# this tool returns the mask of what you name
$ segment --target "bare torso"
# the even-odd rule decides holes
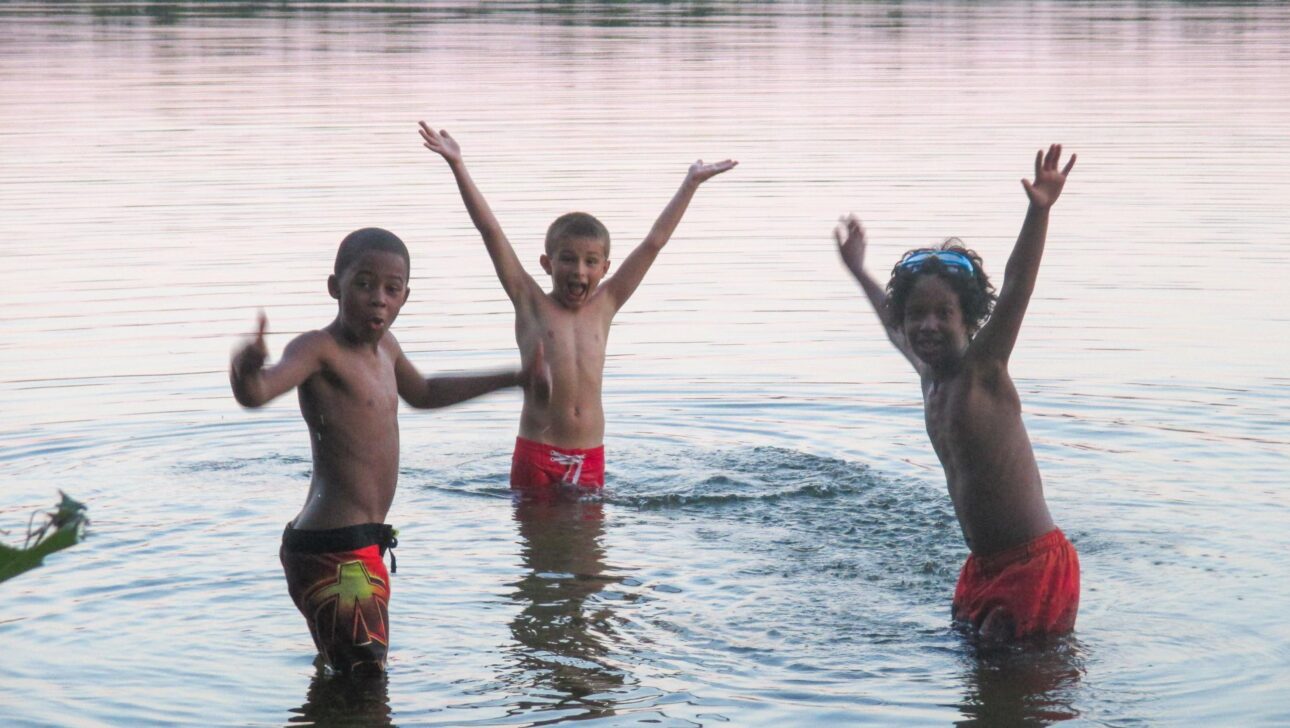
[[[526,389],[519,430],[520,437],[561,447],[578,449],[593,448],[603,444],[605,424],[601,395],[607,338],[615,309],[601,290],[596,292],[586,304],[576,309],[566,308],[547,296],[533,297],[528,305],[517,306],[516,337],[523,361],[527,364],[534,355],[539,341],[543,343],[545,359],[550,368],[552,382],[550,399],[540,400],[531,389]]]
[[[395,375],[396,346],[387,338],[374,347],[344,345],[325,330],[305,335],[318,337],[323,367],[298,387],[300,408],[309,430],[313,461],[313,472],[307,500],[294,522],[296,528],[314,530],[383,522],[391,505],[397,481],[399,463],[398,396]]]
[[[922,384],[927,432],[944,469],[951,498],[966,541],[973,553],[990,554],[1030,541],[1054,528],[1043,495],[1042,482],[1029,438],[1022,421],[1020,403],[1016,389],[1004,366],[974,364],[969,356],[955,374],[936,381],[925,376]]]

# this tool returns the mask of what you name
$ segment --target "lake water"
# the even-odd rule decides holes
[[[90,505],[91,537],[0,588],[0,705],[6,726],[535,725],[590,718],[593,725],[1201,725],[1289,724],[1290,382],[1290,254],[1290,9],[1277,3],[589,3],[13,3],[0,4],[0,521],[9,544],[60,488]],[[358,693],[316,678],[305,624],[288,599],[276,555],[283,524],[300,508],[310,473],[308,442],[291,395],[251,413],[232,402],[225,373],[229,351],[266,310],[272,351],[335,315],[324,285],[340,237],[371,224],[397,231],[412,247],[412,295],[394,330],[423,372],[514,365],[513,314],[443,163],[418,145],[417,118],[452,131],[521,257],[536,275],[543,230],[558,213],[586,208],[609,224],[619,260],[645,232],[694,159],[738,158],[740,167],[704,186],[666,251],[614,325],[606,368],[608,500],[579,510],[515,509],[505,485],[520,399],[510,391],[445,411],[403,413],[403,472],[390,520],[401,529],[388,684]],[[917,383],[837,260],[830,230],[850,210],[866,220],[879,275],[906,249],[956,235],[981,252],[997,284],[1021,220],[1035,150],[1056,140],[1080,158],[1053,216],[1041,277],[1012,364],[1054,516],[1081,552],[1084,588],[1076,633],[1049,648],[980,656],[949,626],[948,603],[965,550],[923,424]]]

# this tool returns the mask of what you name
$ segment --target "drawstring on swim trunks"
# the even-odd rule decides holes
[[[559,465],[563,465],[567,468],[563,478],[566,483],[579,486],[583,466],[586,455],[585,453],[575,454],[568,454],[553,450],[550,453],[551,461]]]
[[[397,573],[397,561],[393,550],[398,546],[397,534],[397,530],[389,526],[385,526],[381,535],[379,546],[380,552],[383,557],[388,550],[390,558],[390,573]]]

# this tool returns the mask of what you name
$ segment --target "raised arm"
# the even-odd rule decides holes
[[[858,218],[853,214],[842,219],[834,231],[834,235],[842,261],[863,290],[892,344],[918,369],[922,366],[910,349],[900,326],[900,322],[891,320],[891,314],[886,305],[887,297],[884,288],[864,269],[864,259],[867,248],[867,239],[863,228]]]
[[[1039,150],[1035,157],[1035,181],[1021,180],[1029,201],[1029,206],[1017,241],[1006,265],[1005,276],[992,316],[974,339],[970,348],[973,355],[1007,362],[1013,349],[1034,288],[1045,244],[1050,209],[1060,195],[1068,175],[1076,161],[1076,155],[1072,155],[1066,165],[1060,168],[1061,145],[1053,144],[1046,152]]]
[[[395,371],[399,395],[411,406],[421,409],[441,408],[469,400],[497,390],[516,386],[526,389],[532,388],[542,400],[550,397],[551,381],[550,370],[544,359],[543,348],[540,342],[532,359],[523,369],[458,375],[443,375],[424,378],[400,349],[397,353]]]
[[[268,319],[262,312],[259,317],[258,330],[251,341],[233,355],[230,367],[230,384],[235,398],[242,406],[254,408],[261,406],[302,383],[322,367],[315,334],[306,334],[296,338],[287,346],[280,361],[274,366],[265,368],[268,352],[264,339]]]
[[[436,131],[421,120],[419,133],[426,147],[444,158],[453,173],[466,208],[475,226],[481,235],[504,289],[514,303],[523,292],[541,294],[540,287],[524,269],[517,255],[484,197],[477,187],[465,166],[459,144],[444,130]]]
[[[684,181],[661,213],[644,239],[627,257],[618,268],[618,272],[603,284],[607,294],[612,298],[615,310],[621,307],[632,295],[661,250],[666,244],[682,218],[694,194],[702,183],[737,166],[738,162],[729,159],[708,165],[699,160],[690,166]]]

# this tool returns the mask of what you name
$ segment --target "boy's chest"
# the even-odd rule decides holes
[[[539,312],[532,321],[526,336],[528,345],[535,346],[539,339],[543,343],[545,357],[553,369],[568,367],[592,367],[598,369],[603,365],[607,344],[609,322],[607,317],[594,310],[569,311],[557,308]]]
[[[378,356],[345,357],[330,361],[316,377],[318,393],[330,401],[334,406],[361,410],[396,411],[398,404],[398,389],[393,362],[383,354]]]
[[[1019,404],[1015,389],[1009,383],[983,379],[966,372],[958,376],[939,382],[924,384],[925,422],[928,434],[938,452],[948,448],[975,448],[987,445],[993,433],[997,433],[1003,425],[1019,416]]]

